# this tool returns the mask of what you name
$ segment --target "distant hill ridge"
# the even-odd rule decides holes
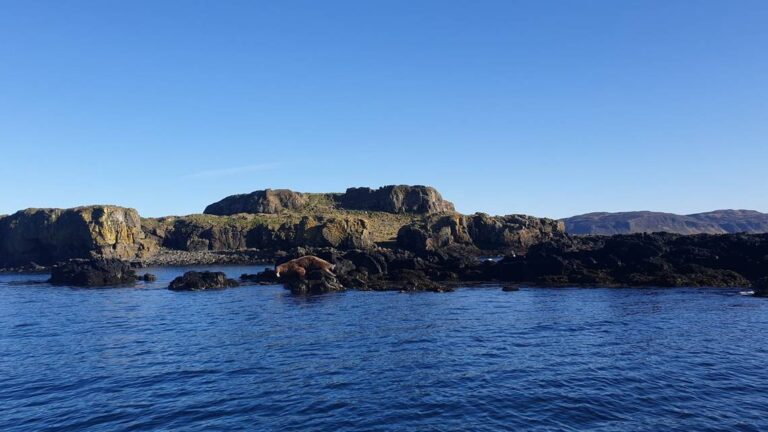
[[[600,212],[584,214],[563,219],[567,233],[578,235],[607,235],[652,232],[667,232],[683,234],[698,234],[702,233],[713,234],[740,233],[768,233],[768,214],[752,210],[717,210],[709,212],[686,215],[647,211],[621,212],[612,213]]]

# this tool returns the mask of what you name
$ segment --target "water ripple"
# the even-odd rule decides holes
[[[0,275],[0,431],[269,430],[280,431],[459,431],[538,430],[543,431],[768,430],[768,302],[740,295],[738,290],[652,289],[526,289],[508,294],[497,288],[464,289],[445,295],[354,292],[308,298],[292,297],[278,286],[250,287],[205,293],[174,293],[162,288],[184,268],[154,269],[159,281],[130,287],[91,290],[50,287],[41,275]],[[232,276],[256,271],[252,268],[223,267]]]

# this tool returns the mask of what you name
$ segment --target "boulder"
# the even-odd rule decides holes
[[[175,291],[198,291],[212,289],[219,289],[240,286],[236,280],[228,279],[223,272],[218,272],[204,271],[200,272],[196,271],[189,271],[171,281],[168,288]]]
[[[136,210],[114,206],[88,206],[69,209],[28,209],[0,219],[0,266],[13,266],[26,265],[32,262],[42,265],[51,265],[57,262],[75,258],[87,258],[96,257],[129,260],[149,256],[157,251],[157,245],[146,238],[141,228],[141,220]]]
[[[443,199],[440,193],[434,188],[427,186],[389,185],[374,190],[368,187],[348,188],[344,194],[339,195],[336,199],[340,208],[352,210],[358,210],[377,211],[393,213],[408,213],[429,214],[455,211],[454,205],[450,202]]]
[[[249,193],[229,196],[215,203],[209,205],[204,209],[204,214],[221,215],[232,215],[240,213],[279,213],[289,210],[302,210],[308,205],[308,197],[304,194],[285,189],[267,190],[260,190]]]
[[[90,287],[125,284],[134,282],[138,279],[135,272],[128,263],[115,259],[94,259],[90,260],[82,259],[74,259],[55,265],[52,269],[52,273],[49,282],[56,285],[68,285],[75,286]]]

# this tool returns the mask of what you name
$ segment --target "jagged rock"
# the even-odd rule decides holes
[[[135,272],[128,263],[115,259],[102,259],[96,260],[75,259],[60,263],[53,267],[51,276],[50,283],[58,285],[68,285],[88,287],[116,285],[135,282],[137,277]]]
[[[463,254],[477,253],[481,250],[492,250],[519,253],[523,253],[531,246],[563,235],[563,223],[554,220],[521,215],[498,216],[494,217],[481,213],[467,216],[458,214],[434,215],[402,227],[398,233],[397,242],[399,247],[416,252],[437,251],[460,246]]]
[[[196,291],[212,289],[217,289],[240,286],[236,280],[228,279],[223,272],[216,272],[204,271],[200,272],[194,271],[189,271],[176,278],[169,284],[169,290],[180,291]]]
[[[47,266],[68,259],[97,257],[123,259],[134,259],[148,256],[157,251],[157,245],[146,239],[141,227],[141,223],[138,213],[132,209],[114,206],[89,206],[69,209],[28,209],[0,219],[0,266],[13,266],[26,265],[33,262]]]
[[[434,188],[427,186],[388,185],[374,190],[368,187],[348,188],[345,193],[337,197],[340,208],[355,210],[379,211],[393,213],[410,213],[429,214],[455,211],[454,205],[450,202],[443,199],[440,193]]]
[[[220,215],[232,215],[240,213],[279,213],[288,210],[301,210],[305,208],[308,202],[308,197],[304,194],[285,189],[267,190],[260,190],[249,193],[229,196],[206,207],[204,211],[205,214]]]
[[[211,216],[204,218],[193,216],[187,217],[176,217],[162,218],[152,221],[146,220],[144,228],[148,236],[156,238],[158,243],[166,248],[194,252],[211,250],[216,251],[246,249],[247,243],[248,223],[247,219],[220,217]]]

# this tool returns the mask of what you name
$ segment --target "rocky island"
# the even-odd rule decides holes
[[[55,279],[83,285],[101,285],[138,277],[126,268],[162,265],[195,265],[221,263],[281,263],[307,254],[321,258],[335,265],[334,276],[311,272],[297,281],[279,281],[273,272],[243,276],[241,283],[284,283],[295,293],[314,293],[346,289],[446,291],[457,285],[496,283],[510,287],[522,284],[553,286],[663,286],[762,287],[768,275],[768,234],[696,234],[648,233],[609,235],[568,235],[563,221],[523,215],[493,216],[481,213],[462,214],[433,187],[394,185],[377,188],[350,188],[343,193],[304,193],[281,189],[267,189],[227,197],[206,207],[202,214],[143,219],[135,210],[111,205],[88,206],[69,209],[28,209],[0,218],[0,266],[8,270],[54,270]],[[197,274],[176,282],[175,289],[210,287],[220,278],[227,287],[234,283],[220,276]],[[111,268],[120,274],[116,278],[107,274]]]

